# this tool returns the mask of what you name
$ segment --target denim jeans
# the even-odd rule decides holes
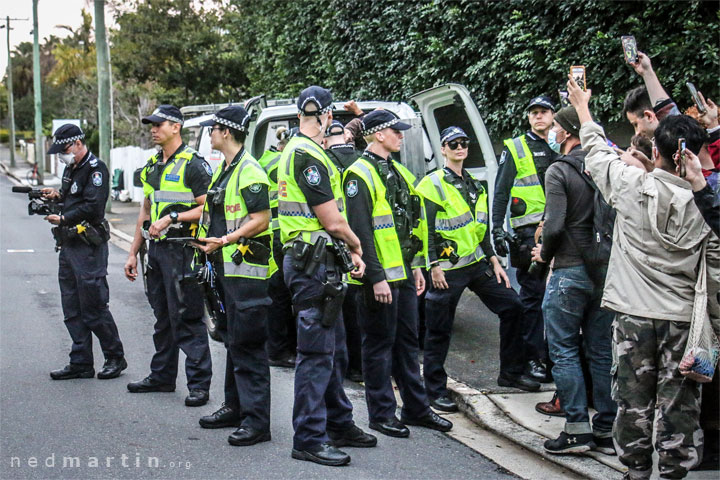
[[[554,270],[546,289],[543,304],[546,332],[551,360],[555,363],[552,370],[561,404],[566,413],[565,432],[571,434],[606,433],[611,431],[617,408],[611,397],[611,373],[612,359],[611,328],[614,314],[600,309],[602,290],[594,285],[588,276],[585,267],[581,265]],[[591,376],[594,405],[598,413],[593,417],[593,427],[590,427],[585,382],[580,363],[580,337],[581,329],[583,345]]]

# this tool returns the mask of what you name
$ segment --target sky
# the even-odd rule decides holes
[[[69,35],[67,31],[56,27],[56,25],[67,25],[74,28],[80,25],[82,21],[81,12],[84,7],[94,15],[94,2],[90,0],[38,0],[38,22],[40,43],[42,44],[44,38],[53,35],[61,38]],[[33,12],[31,0],[0,0],[0,24],[6,25],[6,17],[27,19],[27,21],[11,21],[10,42],[11,50],[17,45],[25,41],[33,42]],[[4,27],[0,32],[0,77],[4,76],[7,68],[7,33]],[[109,26],[112,19],[106,9],[106,21]]]

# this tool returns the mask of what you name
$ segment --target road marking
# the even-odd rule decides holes
[[[35,252],[34,249],[7,249],[7,253],[33,253]]]

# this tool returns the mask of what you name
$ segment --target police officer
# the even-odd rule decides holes
[[[348,288],[343,305],[343,317],[346,333],[346,343],[348,354],[348,366],[346,374],[346,378],[352,381],[363,382],[361,356],[361,334],[357,319],[358,313],[358,296],[361,291],[361,286],[357,283],[348,283]],[[327,156],[335,165],[341,174],[360,156],[354,144],[346,143],[345,129],[342,123],[334,119],[326,131],[323,143]],[[353,104],[359,109],[354,102],[347,102]],[[348,103],[344,106],[347,110]]]
[[[118,377],[127,366],[117,327],[108,306],[109,294],[107,275],[109,227],[105,218],[105,207],[109,193],[109,178],[107,165],[89,151],[85,143],[85,134],[79,127],[66,123],[56,130],[48,154],[57,154],[66,166],[63,173],[61,189],[43,188],[44,197],[63,202],[61,215],[47,215],[44,219],[55,226],[54,235],[61,245],[59,257],[59,270],[58,274],[65,324],[73,341],[69,364],[63,368],[50,373],[51,378],[57,380],[94,377],[92,342],[92,333],[97,337],[105,358],[103,369],[96,375],[100,380]]]
[[[217,285],[227,316],[225,392],[225,403],[218,411],[199,420],[203,428],[216,428],[234,425],[240,426],[227,440],[234,446],[246,446],[270,440],[270,375],[265,344],[267,336],[267,311],[271,302],[267,292],[268,280],[277,268],[272,255],[272,233],[267,174],[245,149],[244,144],[250,118],[245,109],[239,106],[231,106],[220,110],[210,119],[199,124],[210,127],[211,148],[221,151],[225,159],[215,171],[204,206],[200,207],[202,215],[198,239],[204,244],[201,248],[206,254],[216,272]]]
[[[212,372],[207,330],[203,321],[204,305],[202,290],[192,272],[194,251],[191,247],[166,241],[167,237],[186,237],[194,234],[201,213],[195,207],[204,203],[212,172],[206,161],[182,141],[181,134],[183,119],[179,109],[171,105],[160,105],[152,114],[141,119],[144,124],[151,124],[151,139],[162,148],[151,157],[142,170],[141,175],[145,197],[139,213],[134,239],[124,268],[126,277],[133,282],[137,276],[137,253],[144,239],[143,233],[150,238],[148,254],[147,295],[156,317],[153,338],[156,350],[151,363],[151,374],[142,380],[128,384],[128,390],[134,393],[149,392],[170,392],[175,390],[179,348],[186,354],[186,371],[189,393],[185,400],[186,406],[200,406],[207,403]]]
[[[547,138],[552,125],[555,107],[550,97],[538,96],[529,101],[527,115],[531,128],[525,135],[503,141],[505,146],[500,158],[496,180],[492,215],[493,237],[496,252],[501,256],[507,256],[509,243],[510,262],[517,270],[516,276],[521,287],[520,296],[525,312],[523,336],[527,361],[527,373],[537,380],[545,381],[546,369],[542,362],[547,356],[543,332],[543,319],[541,307],[545,289],[545,280],[528,273],[536,229],[543,216],[545,202],[544,187],[544,173],[557,155],[548,145]],[[511,238],[504,229],[505,218],[508,202],[510,202],[510,224],[517,238],[509,242]]]
[[[362,335],[362,360],[370,424],[370,428],[386,435],[396,437],[409,437],[409,430],[405,425],[417,425],[441,431],[450,431],[452,423],[431,411],[420,376],[418,357],[418,319],[417,296],[424,292],[425,282],[420,267],[425,265],[423,242],[425,227],[420,198],[414,190],[415,176],[390,156],[400,150],[404,131],[412,127],[387,110],[376,110],[364,116],[362,135],[370,143],[362,155],[347,171],[344,183],[350,225],[361,241],[366,269],[358,318]],[[403,403],[401,419],[397,419],[395,412],[397,407],[391,377],[395,378]]]
[[[441,131],[442,154],[445,158],[444,168],[431,173],[421,180],[416,189],[425,197],[428,225],[428,256],[431,269],[431,283],[426,298],[426,329],[424,360],[424,372],[425,388],[434,408],[450,412],[457,411],[457,405],[449,398],[446,386],[447,376],[444,366],[449,346],[456,307],[465,288],[470,288],[500,320],[500,374],[497,381],[500,386],[508,386],[530,391],[538,391],[540,384],[524,374],[522,331],[523,309],[518,295],[511,287],[507,276],[494,253],[487,231],[488,213],[488,199],[483,184],[462,167],[471,146],[469,136],[460,127],[452,126]]]
[[[365,267],[359,240],[349,227],[345,218],[341,174],[319,145],[332,118],[332,97],[329,91],[315,85],[302,91],[298,98],[299,134],[292,138],[283,151],[278,169],[279,204],[278,209],[282,241],[286,250],[283,265],[286,284],[292,293],[297,322],[298,349],[295,376],[293,419],[294,431],[292,457],[330,466],[344,465],[350,462],[350,456],[336,447],[342,446],[373,447],[378,439],[367,434],[353,423],[352,406],[343,389],[342,383],[347,361],[344,326],[340,309],[345,288],[341,282],[343,270],[339,267],[349,262],[355,265],[354,276],[362,276]],[[342,260],[326,248],[332,245],[336,251],[343,252],[337,245],[337,240],[344,241],[350,251],[351,259]]]
[[[270,366],[294,368],[295,364],[296,339],[295,320],[292,311],[292,301],[290,293],[284,282],[283,268],[278,268],[269,281],[269,294],[272,304],[268,312],[266,348]],[[283,255],[277,211],[278,202],[277,171],[281,152],[289,138],[289,131],[281,126],[276,133],[279,141],[278,148],[267,150],[258,161],[267,174],[269,183],[268,187],[272,217],[271,221],[273,236],[273,254],[276,265],[281,267],[283,262]]]

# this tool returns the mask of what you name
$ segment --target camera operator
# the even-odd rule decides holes
[[[677,154],[678,140],[684,137],[689,151],[699,153],[705,132],[695,120],[683,115],[668,116],[659,123],[654,133],[653,160],[656,167],[650,174],[625,164],[607,144],[603,130],[593,121],[588,106],[590,91],[585,92],[570,78],[568,85],[569,96],[581,122],[580,136],[583,148],[587,152],[586,165],[604,198],[617,212],[610,262],[601,306],[617,313],[612,332],[616,361],[613,366],[613,392],[618,408],[613,433],[620,461],[629,468],[627,479],[648,479],[652,473],[653,429],[656,407],[659,413],[656,444],[660,475],[665,478],[683,478],[698,461],[702,444],[702,433],[698,421],[700,410],[700,386],[680,374],[678,366],[689,336],[698,272],[704,254],[707,266],[707,308],[714,331],[720,331],[720,311],[717,301],[720,273],[720,246],[693,203],[690,186],[678,176],[673,158]]]
[[[108,306],[109,294],[107,277],[109,228],[105,219],[105,206],[109,193],[109,178],[107,166],[88,150],[84,140],[85,134],[80,128],[72,124],[64,124],[56,130],[48,154],[57,154],[65,165],[60,192],[49,187],[42,190],[44,197],[63,201],[61,215],[48,215],[44,219],[56,226],[53,230],[60,249],[58,274],[65,324],[73,341],[69,364],[63,368],[50,373],[51,378],[58,380],[78,378],[92,378],[95,374],[92,347],[92,333],[98,338],[105,360],[103,368],[97,376],[100,380],[118,377],[127,366],[117,328]]]

